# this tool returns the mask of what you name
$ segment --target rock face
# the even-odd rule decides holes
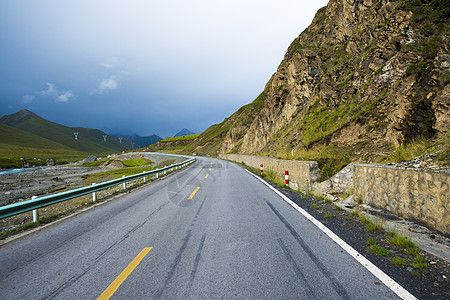
[[[449,131],[450,125],[450,90],[449,19],[450,5],[449,1],[431,0],[427,1],[411,0],[400,1],[388,0],[331,0],[327,6],[318,11],[311,25],[291,43],[283,60],[257,100],[241,109],[222,123],[214,126],[199,137],[194,150],[199,154],[228,153],[253,153],[270,152],[276,149],[292,149],[330,143],[338,147],[356,148],[360,151],[382,151],[420,137],[430,138]]]

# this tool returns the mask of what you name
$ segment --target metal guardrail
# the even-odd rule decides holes
[[[105,182],[68,191],[52,195],[44,196],[21,202],[0,207],[0,219],[2,219],[19,214],[30,211],[75,198],[100,191],[121,184],[134,180],[163,172],[173,168],[183,167],[195,161],[195,158],[191,158],[184,162],[172,165],[159,169],[136,174]]]

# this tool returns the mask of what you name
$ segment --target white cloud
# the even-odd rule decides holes
[[[120,59],[114,56],[115,57],[112,57],[108,60],[105,62],[98,64],[102,67],[106,69],[111,69],[115,67],[120,63]]]
[[[28,104],[32,103],[35,99],[36,97],[33,95],[26,95],[22,97],[22,103],[24,104]]]
[[[107,91],[110,90],[114,90],[118,88],[119,80],[116,76],[112,75],[112,76],[106,79],[103,79],[99,84],[97,88],[94,92],[94,93],[98,94],[102,94]]]
[[[54,84],[50,83],[46,83],[47,85],[47,89],[40,92],[42,95],[49,96],[57,97],[58,93]]]
[[[71,90],[67,90],[69,91],[63,91],[56,99],[57,102],[67,102],[71,99],[75,97]]]
[[[61,90],[58,89],[55,84],[47,82],[46,84],[48,89],[40,91],[36,94],[39,94],[43,96],[47,96],[52,98],[57,102],[69,102],[70,100],[75,98],[75,97],[74,93],[70,90],[61,89]],[[33,101],[35,97],[36,96],[24,96],[22,101],[25,101],[25,99]],[[27,98],[24,97],[29,97]],[[33,97],[32,99],[30,98]]]

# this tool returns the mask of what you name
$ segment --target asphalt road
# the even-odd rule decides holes
[[[320,229],[259,180],[238,166],[221,160],[199,158],[195,164],[177,174],[85,212],[11,242],[0,248],[0,299],[94,299],[101,297],[115,299],[231,299],[399,299],[395,293]]]

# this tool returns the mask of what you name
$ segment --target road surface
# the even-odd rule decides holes
[[[399,299],[396,294],[340,246],[257,178],[237,165],[216,159],[198,158],[196,164],[176,174],[80,214],[8,243],[0,248],[0,299],[114,299],[350,299]]]

